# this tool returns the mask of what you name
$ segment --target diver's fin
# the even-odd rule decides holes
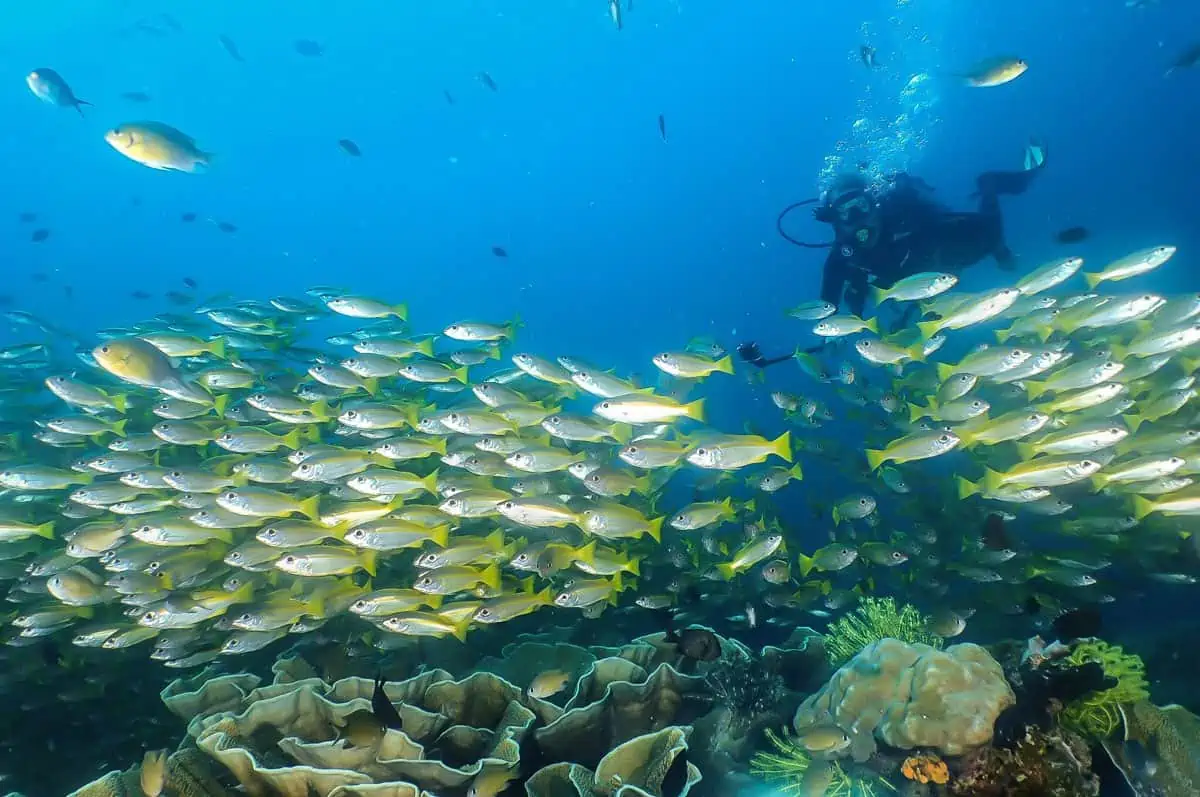
[[[1023,169],[1026,171],[1042,168],[1045,164],[1046,152],[1045,146],[1040,141],[1031,138],[1025,148]]]

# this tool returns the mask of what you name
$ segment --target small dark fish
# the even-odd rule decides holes
[[[37,214],[34,212],[30,212],[26,211],[19,214],[18,219],[21,223],[31,223],[37,219]]]
[[[235,42],[226,35],[222,34],[219,37],[219,41],[224,50],[236,61],[241,62],[245,60],[241,54]]]
[[[451,105],[455,104],[455,100],[453,96],[449,91],[444,89],[443,92],[444,98],[446,99],[447,103]]]
[[[36,283],[44,283],[49,281],[49,276],[44,272],[34,272],[31,276],[32,281]]]
[[[193,212],[186,212],[180,215],[180,219],[182,222],[189,223],[193,222],[197,219],[197,214]]]
[[[140,290],[135,290],[130,293],[131,298],[142,300],[148,299],[152,297],[151,293],[138,289]]]
[[[142,198],[139,196],[131,197],[130,204],[134,207],[140,207],[142,204]]]
[[[317,42],[310,40],[303,39],[295,41],[294,45],[295,51],[302,56],[311,57],[318,57],[324,54],[323,46]]]
[[[184,277],[182,281],[185,286],[193,290],[197,288],[197,282],[192,278],[188,277]]]
[[[667,141],[667,137],[665,123],[665,116],[662,114],[658,114],[658,129],[660,133],[660,137],[664,142]]]
[[[164,296],[173,304],[180,306],[184,306],[192,304],[194,300],[192,296],[176,291],[169,291]]]
[[[507,258],[508,254],[506,250],[502,247],[494,246],[490,248],[492,252],[496,257]]]
[[[1073,226],[1061,230],[1055,235],[1055,239],[1058,243],[1067,244],[1072,244],[1080,242],[1086,239],[1090,236],[1089,230],[1082,226]]]
[[[1180,53],[1180,54],[1165,72],[1164,77],[1171,76],[1176,70],[1192,68],[1200,64],[1200,43],[1193,43]]]
[[[490,75],[486,72],[479,72],[478,78],[485,86],[494,92],[498,92],[498,86]]]
[[[663,609],[662,616],[664,621],[665,633],[664,642],[675,644],[680,654],[694,661],[712,661],[720,657],[722,652],[720,642],[712,631],[702,628],[686,628],[678,632],[673,629],[673,612],[669,609]]]
[[[230,222],[220,221],[222,222],[217,222],[217,228],[222,232],[231,234],[238,232],[238,227]]]
[[[877,54],[876,49],[868,45],[862,45],[859,52],[862,63],[867,67],[872,69],[878,67]]]
[[[1011,548],[1010,542],[1005,531],[1005,525],[1003,517],[998,514],[990,514],[985,520],[982,532],[983,543],[986,548],[993,550],[1001,550]]]
[[[355,142],[349,139],[342,139],[338,141],[339,146],[348,154],[355,157],[361,156],[361,150]]]
[[[73,286],[68,285],[64,285],[63,290],[65,298],[73,298],[74,292]]]
[[[131,91],[129,92],[123,92],[120,96],[128,101],[142,103],[150,102],[152,98],[149,94],[139,91]]]
[[[42,228],[33,231],[31,235],[31,241],[37,243],[46,241],[51,236],[51,230]]]
[[[1065,612],[1057,617],[1052,625],[1060,640],[1063,641],[1098,636],[1102,629],[1102,618],[1099,609],[1094,606],[1087,606],[1081,608]]]
[[[374,715],[385,727],[397,730],[403,730],[401,717],[393,704],[386,694],[384,687],[386,682],[383,676],[380,674],[375,677],[374,688],[371,702]]]

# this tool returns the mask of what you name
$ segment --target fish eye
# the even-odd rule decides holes
[[[238,617],[237,621],[243,623],[249,622],[253,619],[250,613],[245,613]]]
[[[696,454],[700,456],[707,456],[708,452],[707,448],[701,447],[696,450]]]
[[[686,520],[685,515],[681,514],[676,515],[674,519],[677,522],[682,522]]]
[[[892,552],[891,557],[894,560],[898,561],[902,559],[902,554],[899,552]]]
[[[110,347],[106,345],[105,345],[100,348],[100,352],[104,354],[105,354],[109,353],[110,349]]]
[[[629,445],[626,449],[627,453],[632,454],[637,454],[639,450],[636,446]]]
[[[312,466],[306,463],[302,463],[299,467],[299,470],[303,472],[307,472],[311,470]]]
[[[514,507],[514,503],[510,500],[511,501],[506,501],[501,504],[501,508],[508,510],[510,510]]]
[[[232,501],[237,499],[237,493],[233,491],[227,491],[223,497],[228,501]]]
[[[282,558],[282,562],[287,565],[291,565],[295,564],[297,560],[294,556],[289,555]]]
[[[491,610],[486,608],[481,608],[477,610],[476,617],[479,618],[490,616],[492,615]]]
[[[155,616],[153,612],[147,611],[142,615],[142,619],[148,621],[153,620]]]
[[[977,408],[981,407],[982,405],[982,401],[978,400],[976,400],[972,402],[972,407]]]
[[[949,443],[950,439],[949,435],[944,434],[939,437],[939,442],[945,443]]]

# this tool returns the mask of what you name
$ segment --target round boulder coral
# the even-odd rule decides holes
[[[878,741],[899,749],[932,748],[946,755],[958,755],[991,741],[996,717],[1016,700],[999,664],[982,648],[972,644],[958,644],[941,651],[923,644],[909,644],[893,639],[883,639],[864,648],[834,674],[828,683],[800,706],[793,721],[798,732],[824,725],[836,725],[852,737],[851,752],[856,760],[863,761],[873,755]]]

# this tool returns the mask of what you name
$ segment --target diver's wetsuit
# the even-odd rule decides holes
[[[886,288],[901,278],[924,271],[958,272],[992,254],[1003,269],[1012,268],[1012,254],[1005,244],[998,196],[1005,194],[1019,194],[1025,191],[1037,169],[1015,172],[986,172],[976,179],[980,204],[978,212],[955,212],[947,210],[922,195],[923,181],[905,174],[898,175],[889,190],[878,200],[879,232],[872,244],[864,246],[853,240],[835,242],[824,266],[820,298],[837,306],[844,302],[848,310],[858,316],[863,315],[870,276],[877,287]]]

